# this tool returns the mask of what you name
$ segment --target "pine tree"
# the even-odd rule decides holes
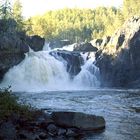
[[[23,22],[22,9],[22,5],[20,1],[21,0],[15,0],[13,7],[13,17],[17,23],[18,27],[17,25],[17,30],[19,30],[19,31],[23,29]]]

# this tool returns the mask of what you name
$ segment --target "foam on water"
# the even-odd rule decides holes
[[[98,74],[99,70],[98,69],[93,63],[94,59],[89,59],[88,62],[85,58],[87,57],[83,54],[84,61],[85,59],[85,63],[81,68],[81,72],[76,76],[72,79],[71,79],[69,74],[66,70],[66,66],[65,61],[61,58],[62,59],[57,59],[49,54],[50,49],[48,44],[45,44],[45,45],[43,51],[35,52],[31,50],[27,53],[25,59],[19,64],[10,69],[5,75],[0,87],[6,87],[11,84],[13,92],[14,91],[18,91],[35,92],[41,92],[51,90],[76,90],[87,89],[97,87],[99,86],[99,83],[97,79]],[[46,51],[44,51],[44,50],[48,50]]]

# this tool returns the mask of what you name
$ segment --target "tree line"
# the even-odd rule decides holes
[[[4,3],[0,5],[0,18],[6,20],[12,18],[16,21],[17,25],[16,26],[17,30],[24,30],[28,35],[32,35],[36,34],[41,36],[47,39],[47,40],[58,39],[67,39],[71,41],[71,43],[76,42],[87,41],[91,40],[95,38],[101,38],[104,36],[108,36],[112,35],[113,32],[123,24],[125,20],[131,16],[136,15],[140,15],[140,5],[139,0],[123,0],[123,6],[118,8],[114,7],[100,7],[93,9],[78,9],[76,8],[72,9],[66,8],[58,10],[50,11],[47,12],[43,15],[39,16],[35,16],[25,20],[22,15],[22,5],[20,1],[21,0],[15,0],[15,4],[11,7],[8,0],[2,0],[4,1]]]

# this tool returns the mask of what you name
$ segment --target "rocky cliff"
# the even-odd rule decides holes
[[[29,47],[35,51],[43,50],[42,49],[46,40],[38,36],[30,36],[30,37],[25,35],[24,33],[20,32],[11,32],[13,31],[2,32],[2,30],[0,30],[0,81],[1,81],[4,75],[9,69],[15,65],[19,64],[24,58],[26,56],[23,54],[29,51]]]
[[[96,54],[96,61],[97,59],[96,65],[99,67],[101,76],[101,80],[102,86],[113,87],[126,87],[135,88],[140,87],[140,38],[140,17],[132,17],[132,18],[126,21],[122,27],[122,28],[117,31],[116,32],[110,39],[110,41],[106,44],[102,44],[98,46],[99,50]]]

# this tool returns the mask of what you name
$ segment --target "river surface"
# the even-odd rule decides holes
[[[28,103],[37,108],[47,110],[48,112],[57,111],[69,111],[82,112],[92,114],[99,115],[104,117],[106,121],[106,128],[104,132],[87,136],[81,140],[140,140],[140,90],[136,90],[106,89],[91,89],[93,90],[88,90],[58,91],[48,91],[40,93],[31,93],[24,92],[20,93],[16,93],[20,98],[22,102]]]

